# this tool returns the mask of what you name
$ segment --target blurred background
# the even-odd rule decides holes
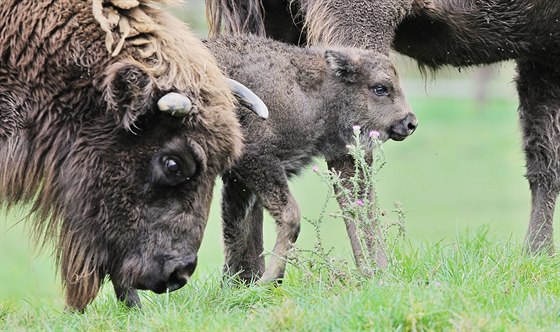
[[[381,208],[392,211],[394,200],[402,203],[406,216],[406,240],[413,246],[438,242],[451,243],[460,234],[486,227],[493,238],[513,241],[521,247],[529,218],[530,200],[528,185],[524,177],[524,159],[520,144],[521,140],[517,117],[517,96],[515,91],[513,63],[504,63],[488,67],[463,69],[443,69],[435,76],[422,77],[413,61],[395,53],[394,57],[407,96],[420,121],[419,129],[404,142],[387,142],[384,146],[387,164],[380,172],[378,190]],[[41,303],[62,306],[62,294],[50,250],[38,253],[30,239],[24,218],[27,210],[24,206],[8,211],[0,209],[0,305],[31,306]],[[194,278],[202,278],[209,273],[220,273],[223,261],[219,206],[220,181],[218,181],[212,210],[199,257],[199,266]],[[329,189],[320,180],[318,175],[308,170],[303,176],[292,181],[291,187],[305,217],[317,218]],[[336,248],[332,254],[351,259],[351,252],[342,220],[329,217],[324,220],[323,232],[325,243]],[[171,9],[175,14],[186,21],[201,38],[207,34],[203,0],[189,0],[182,6]],[[313,227],[303,220],[298,246],[311,249],[315,241]],[[265,243],[268,250],[272,248],[275,238],[274,223],[268,216],[265,222]],[[560,242],[558,219],[560,212],[558,207],[555,217],[555,244]],[[328,213],[337,212],[336,201],[329,201]],[[320,168],[326,169],[324,160],[316,160]]]

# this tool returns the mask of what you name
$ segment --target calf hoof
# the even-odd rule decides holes
[[[268,275],[267,277],[266,272],[256,283],[259,285],[272,284],[270,285],[278,286],[282,284],[284,275],[283,274],[283,273],[279,275]]]

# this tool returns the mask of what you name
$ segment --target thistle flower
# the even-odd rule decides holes
[[[368,137],[378,139],[380,137],[380,133],[377,131],[373,130],[368,133]]]

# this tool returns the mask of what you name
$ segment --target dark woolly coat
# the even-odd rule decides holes
[[[241,133],[235,116],[233,99],[225,80],[211,55],[183,24],[156,7],[159,1],[91,0],[55,0],[33,1],[3,0],[0,4],[0,204],[9,207],[22,203],[32,203],[33,218],[37,237],[54,240],[68,307],[82,310],[94,297],[107,273],[118,290],[133,287],[155,288],[149,282],[164,266],[157,267],[156,255],[161,262],[176,255],[196,255],[207,218],[215,177],[239,155],[241,148]],[[196,174],[187,181],[170,181],[160,173],[159,157],[169,154],[196,161]],[[191,116],[179,119],[157,112],[157,99],[171,90],[190,97],[194,105]]]

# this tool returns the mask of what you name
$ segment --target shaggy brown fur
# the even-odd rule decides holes
[[[243,155],[223,177],[224,183],[222,204],[226,266],[226,272],[239,275],[244,281],[261,277],[260,282],[277,280],[284,275],[286,253],[297,238],[300,226],[299,206],[288,189],[288,179],[298,174],[315,157],[325,157],[330,165],[337,164],[339,159],[348,156],[347,145],[352,143],[353,125],[361,124],[366,144],[372,141],[366,137],[370,130],[378,131],[382,140],[392,139],[403,140],[415,130],[417,121],[401,89],[396,71],[388,57],[380,53],[349,48],[301,48],[264,38],[241,36],[210,40],[206,44],[217,58],[220,65],[228,75],[249,87],[261,96],[270,109],[270,118],[265,122],[240,108],[237,112],[244,132],[246,147]],[[262,253],[262,213],[264,207],[276,219],[277,237],[273,252],[265,271]]]
[[[183,24],[157,7],[159,1],[141,0],[55,0],[33,1],[4,0],[0,5],[0,204],[10,207],[31,201],[36,236],[48,240],[54,240],[68,307],[82,310],[94,299],[106,274],[112,279],[119,298],[128,300],[128,304],[137,304],[139,299],[132,288],[144,288],[159,291],[179,286],[186,275],[192,273],[208,214],[214,180],[241,152],[241,133],[235,115],[232,95],[212,56]],[[157,111],[157,99],[173,90],[191,98],[194,106],[190,116],[178,119]],[[175,285],[166,285],[160,278],[174,278]]]
[[[241,1],[225,0],[206,0],[207,10],[212,35],[218,35],[223,32],[229,34],[251,33],[261,36],[266,35],[279,40],[300,45],[308,44],[315,45],[340,45],[356,47],[367,45],[369,49],[382,52],[388,52],[390,48],[397,25],[411,10],[412,0],[398,0],[382,1],[360,0],[349,1],[345,0],[245,0]],[[354,28],[360,27],[359,34]]]
[[[422,68],[436,69],[445,65],[461,67],[513,59],[517,61],[518,71],[517,84],[520,101],[519,111],[524,140],[523,144],[527,162],[527,175],[532,193],[532,208],[525,246],[531,251],[553,248],[553,215],[560,189],[560,2],[545,0],[429,0],[352,1],[332,0],[245,0],[236,2],[239,8],[247,3],[262,2],[264,10],[258,14],[265,25],[292,16],[286,5],[302,7],[293,24],[279,25],[266,30],[266,35],[296,44],[305,44],[307,40],[277,37],[300,35],[293,29],[301,31],[301,36],[307,36],[310,44],[328,44],[358,46],[370,49],[388,49],[391,39],[396,50],[417,59]],[[214,12],[237,24],[256,18],[251,12],[238,11],[232,14],[230,0],[208,0]],[[268,3],[284,3],[283,10],[266,10]],[[245,32],[260,33],[249,25]],[[225,31],[229,33],[232,29],[225,25]]]

